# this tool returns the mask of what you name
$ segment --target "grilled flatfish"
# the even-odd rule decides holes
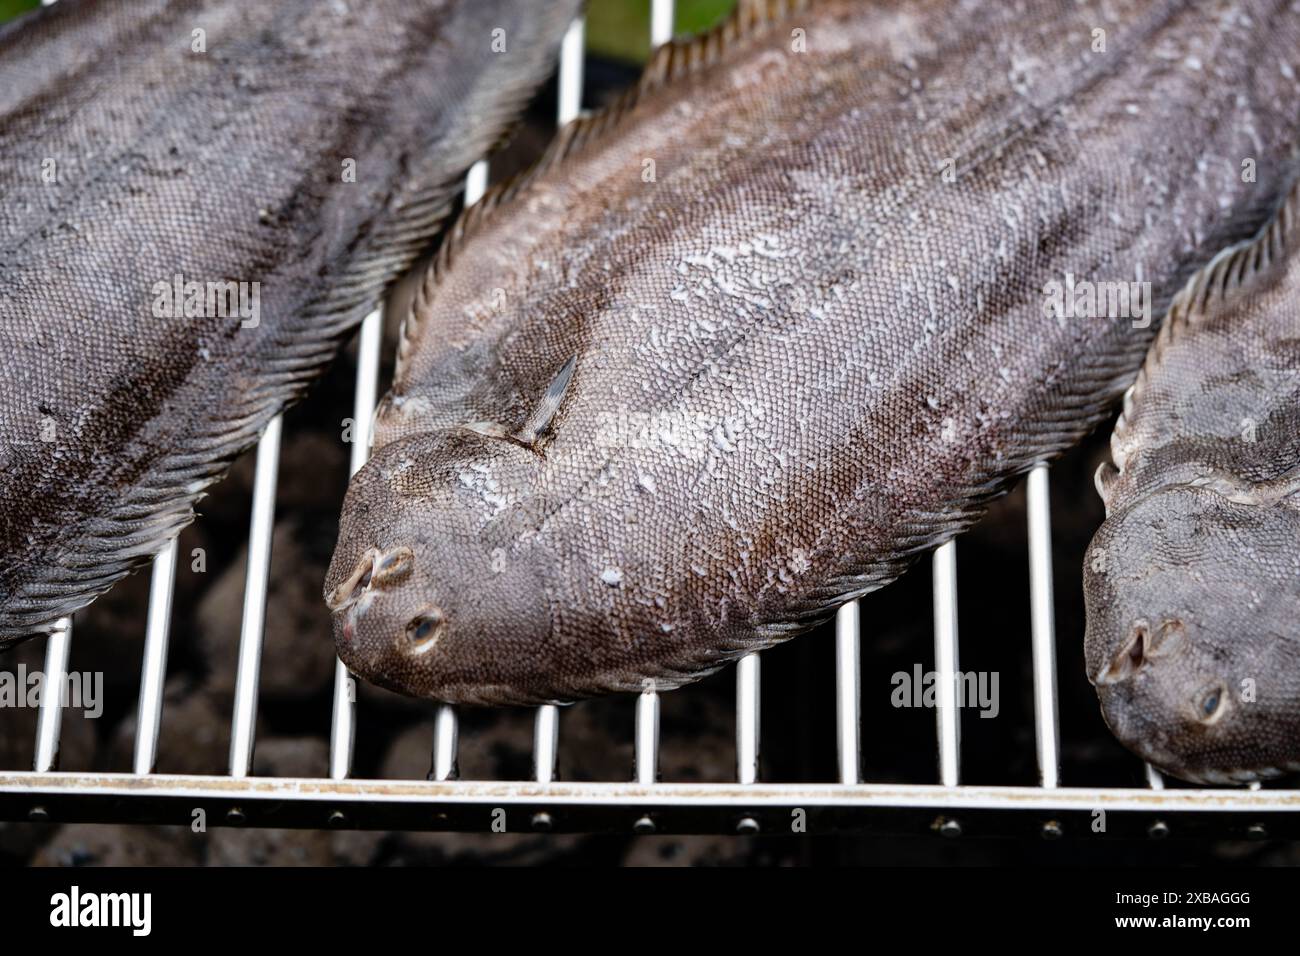
[[[1253,235],[1276,207],[1300,126],[1300,7],[1297,3],[1031,2],[748,3],[716,33],[660,51],[640,84],[612,109],[569,127],[538,169],[472,208],[426,279],[408,321],[394,383],[378,414],[375,456],[350,486],[326,590],[341,658],[362,677],[401,691],[456,703],[527,704],[681,684],[823,621],[842,603],[891,582],[915,556],[967,528],[1015,477],[1079,440],[1130,384],[1172,295],[1225,244]]]
[[[274,3],[194,0],[64,1],[0,30],[0,644],[26,636],[84,605],[162,547],[191,518],[194,503],[279,410],[297,397],[390,282],[426,246],[447,212],[465,168],[495,142],[547,70],[577,0],[280,0]]]
[[[1120,740],[1150,763],[1179,777],[1200,782],[1244,782],[1300,769],[1300,185],[1258,239],[1228,250],[1192,279],[1171,310],[1128,397],[1112,438],[1113,464],[1102,465],[1097,477],[1108,515],[1084,559],[1088,672],[1097,688],[1106,721]]]

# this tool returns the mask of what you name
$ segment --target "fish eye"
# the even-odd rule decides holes
[[[1225,700],[1225,692],[1222,685],[1216,684],[1204,692],[1200,697],[1196,706],[1198,717],[1204,723],[1213,723],[1222,713]]]
[[[406,637],[413,650],[422,653],[430,649],[435,645],[445,629],[445,618],[437,608],[430,608],[417,615],[407,623],[405,631]]]

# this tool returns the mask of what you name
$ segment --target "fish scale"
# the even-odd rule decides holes
[[[30,635],[83,606],[161,549],[193,515],[193,504],[283,407],[297,398],[394,279],[427,245],[451,207],[467,167],[493,145],[547,71],[579,0],[537,3],[473,0],[284,0],[256,5],[223,0],[142,0],[128,4],[63,1],[0,29],[0,574],[0,645]],[[178,275],[195,283],[245,283],[247,314],[182,316],[161,295]]]
[[[352,480],[326,588],[340,655],[354,672],[396,690],[456,703],[530,704],[682,684],[826,619],[839,604],[892,581],[914,557],[968,527],[1017,476],[1066,449],[1096,424],[1134,376],[1156,325],[1118,316],[1068,319],[1047,314],[1047,284],[1073,273],[1093,281],[1150,280],[1156,320],[1187,277],[1225,244],[1252,234],[1275,207],[1300,124],[1300,97],[1285,69],[1297,58],[1300,10],[1293,2],[1205,6],[1188,3],[866,3],[747,3],[716,33],[659,51],[641,84],[610,110],[569,127],[536,170],[470,209],[427,277],[406,324],[394,385],[377,414],[375,460]],[[516,438],[570,361],[573,376],[536,442]],[[495,483],[491,504],[456,479],[471,464]],[[1198,66],[1155,55],[1171,45],[1196,54]],[[1243,159],[1256,161],[1257,182],[1242,180]],[[1092,50],[1096,29],[1105,30],[1106,52]]]

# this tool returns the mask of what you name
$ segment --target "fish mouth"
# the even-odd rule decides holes
[[[327,607],[336,615],[352,608],[369,592],[376,570],[380,553],[377,548],[371,547],[366,550],[358,561],[352,573],[324,598]]]
[[[1289,761],[1281,764],[1261,766],[1201,767],[1188,766],[1182,759],[1153,739],[1150,728],[1135,728],[1121,720],[1117,723],[1114,715],[1103,703],[1101,711],[1103,720],[1116,739],[1135,755],[1162,773],[1193,784],[1227,786],[1253,784],[1300,771],[1300,761]]]
[[[1262,766],[1198,767],[1188,766],[1167,752],[1163,752],[1145,743],[1141,744],[1126,743],[1130,750],[1150,765],[1161,772],[1192,784],[1226,786],[1254,784],[1300,771],[1300,760]]]
[[[358,561],[352,573],[326,597],[326,606],[336,614],[354,608],[361,602],[375,593],[407,579],[414,568],[414,555],[410,548],[399,546],[383,551],[376,547],[367,548]]]
[[[332,614],[337,634],[344,642],[351,643],[355,637],[357,622],[367,611],[374,597],[371,585],[373,581],[378,558],[378,550],[373,548],[367,550],[351,574],[327,596],[326,603]]]

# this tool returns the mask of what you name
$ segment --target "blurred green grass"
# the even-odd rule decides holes
[[[587,46],[590,51],[604,56],[635,62],[645,61],[649,52],[648,28],[651,0],[588,0]],[[677,0],[675,34],[695,33],[714,24],[733,6],[734,0]],[[39,0],[0,0],[0,23],[41,5]]]
[[[587,21],[587,47],[589,51],[604,56],[634,62],[643,62],[649,55],[649,23],[651,0],[588,0]],[[676,4],[675,35],[695,33],[712,25],[734,6],[734,0],[679,0]]]
[[[39,0],[0,0],[0,22],[6,21],[22,13],[40,6]]]

